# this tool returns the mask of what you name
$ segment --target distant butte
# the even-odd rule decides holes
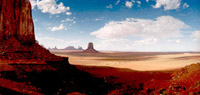
[[[91,41],[88,45],[88,48],[82,52],[86,53],[100,53],[100,52],[94,49],[94,46],[92,42]]]

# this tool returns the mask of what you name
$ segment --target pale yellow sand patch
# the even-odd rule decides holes
[[[182,57],[199,56],[200,56],[200,54],[190,53],[183,53],[179,54],[165,54],[161,55],[149,56],[150,57],[156,57],[151,59],[145,60],[133,61],[129,61],[111,60],[99,60],[101,59],[105,59],[102,57],[86,57],[71,55],[63,54],[59,54],[59,56],[62,56],[69,57],[69,60],[70,64],[77,65],[95,66],[106,66],[118,68],[126,68],[134,70],[143,71],[152,71],[169,70],[176,69],[184,67],[187,65],[194,64],[200,62],[200,60],[198,59],[178,59],[176,58]],[[146,55],[145,57],[147,57]]]

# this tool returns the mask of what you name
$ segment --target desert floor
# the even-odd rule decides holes
[[[187,65],[194,64],[200,62],[200,53],[188,52],[187,53],[183,52],[175,52],[171,53],[167,52],[107,52],[97,53],[95,54],[89,53],[73,52],[61,50],[56,50],[58,51],[50,51],[58,56],[69,57],[69,60],[70,64],[74,65],[91,66],[103,66],[108,67],[121,68],[133,70],[138,71],[167,71],[181,68],[186,66]]]

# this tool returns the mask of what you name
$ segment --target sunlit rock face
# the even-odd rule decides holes
[[[26,63],[26,60],[33,62],[33,61],[43,62],[51,60],[56,61],[62,60],[63,59],[52,54],[47,50],[41,46],[37,43],[36,42],[34,32],[34,26],[32,16],[31,4],[30,4],[29,0],[0,0],[0,59],[12,60],[14,62],[25,60]]]
[[[32,18],[31,5],[29,1],[30,0],[0,0],[0,40],[6,40],[10,38],[14,37],[22,44],[31,44],[35,43],[34,28],[33,22]]]

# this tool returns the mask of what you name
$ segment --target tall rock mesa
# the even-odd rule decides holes
[[[31,5],[29,0],[0,0],[0,59],[8,60],[12,61],[16,63],[19,61],[20,62],[22,62],[23,59],[25,63],[26,62],[29,61],[37,63],[38,62],[43,62],[43,63],[47,61],[58,61],[62,60],[62,58],[54,55],[44,48],[37,43],[36,42],[34,32],[34,26],[32,18],[32,14]]]
[[[7,39],[15,37],[21,44],[31,44],[35,43],[34,28],[32,17],[31,5],[29,1],[30,0],[0,0],[0,40],[7,40]]]

